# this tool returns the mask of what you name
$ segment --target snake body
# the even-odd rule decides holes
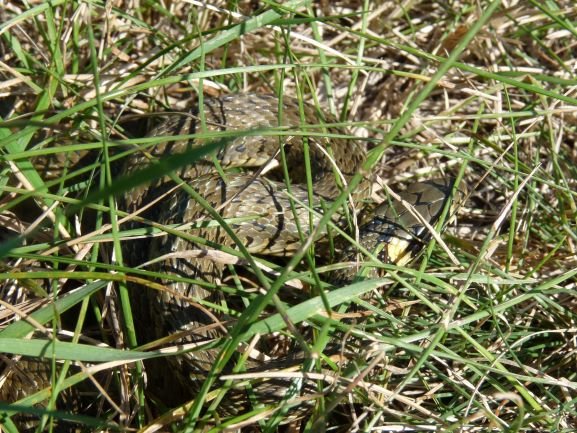
[[[136,189],[126,196],[124,207],[127,212],[136,212],[148,203],[154,202],[168,192],[168,197],[143,215],[163,225],[206,221],[208,214],[205,207],[183,189],[172,190],[179,180],[192,188],[227,221],[236,238],[250,253],[281,256],[291,255],[315,229],[324,207],[340,194],[354,175],[360,171],[366,157],[366,146],[359,141],[342,139],[343,131],[323,125],[328,119],[308,105],[301,105],[294,99],[284,97],[281,104],[275,96],[256,94],[241,94],[207,99],[201,108],[186,114],[172,114],[150,133],[149,137],[165,137],[146,152],[135,152],[126,167],[127,173],[142,169],[158,158],[181,153],[205,145],[211,133],[232,133],[217,153],[179,171],[178,178],[167,176]],[[153,340],[179,335],[174,343],[202,343],[227,336],[227,320],[233,320],[207,308],[208,303],[242,311],[243,301],[226,295],[220,290],[209,290],[198,283],[165,281],[170,290],[152,293],[142,298],[136,307],[143,323],[155,323],[146,339]],[[422,222],[399,203],[387,203],[375,209],[360,228],[360,244],[371,251],[384,246],[378,255],[383,261],[404,263],[415,249],[419,249],[426,234]],[[184,253],[200,249],[196,240],[171,234],[153,239],[150,244],[134,248],[134,243],[128,244],[127,251],[133,266],[158,257],[165,257],[154,269],[160,272],[216,283],[222,278],[224,266],[213,259]],[[192,351],[177,358],[168,358],[178,379],[169,387],[168,400],[175,395],[175,386],[181,385],[190,399],[214,362],[219,350]],[[413,184],[404,196],[428,222],[434,224],[450,195],[452,180]],[[260,402],[279,402],[288,386],[286,379],[252,383],[252,389]],[[221,226],[184,230],[205,242],[234,247],[235,243]],[[273,364],[288,365],[294,352],[286,349],[282,354],[271,357],[267,363],[249,358],[245,365],[248,370],[265,370]],[[246,409],[246,394],[229,392],[228,405],[233,414]],[[370,179],[364,179],[352,196],[359,207],[370,194]],[[355,260],[356,247],[347,246],[337,240],[339,260]],[[349,268],[334,273],[330,279],[339,285],[351,281],[354,271]],[[334,223],[343,227],[347,208],[333,217]],[[275,161],[277,168],[262,176],[259,170]],[[306,178],[305,158],[310,161],[311,180]],[[261,352],[274,353],[274,349],[266,344],[259,346]],[[317,252],[328,238],[323,228]],[[314,194],[310,196],[307,179]],[[158,382],[167,382],[163,374]]]
[[[228,331],[254,294],[247,291],[245,297],[230,295],[221,286],[225,265],[208,253],[221,246],[237,249],[240,243],[252,254],[290,257],[313,232],[316,237],[315,250],[327,256],[332,247],[336,251],[335,262],[357,260],[357,247],[337,236],[331,237],[327,227],[316,230],[322,213],[345,188],[354,175],[360,172],[367,154],[365,143],[344,138],[345,132],[327,125],[332,121],[322,113],[291,98],[257,94],[239,94],[215,98],[205,98],[203,103],[187,113],[167,113],[161,123],[148,134],[151,145],[138,147],[127,160],[123,174],[129,176],[170,156],[185,154],[217,140],[221,145],[217,151],[177,170],[133,189],[120,198],[121,210],[147,219],[150,225],[165,228],[166,234],[145,239],[124,241],[123,254],[129,265],[136,266],[155,260],[149,268],[167,277],[161,281],[164,290],[152,290],[142,287],[133,288],[132,301],[141,342],[162,340],[173,345],[213,342],[228,336]],[[386,262],[405,263],[422,245],[428,234],[421,219],[434,225],[452,192],[453,179],[413,183],[401,197],[414,207],[412,212],[401,202],[390,200],[372,210],[368,216],[360,217],[359,244]],[[218,356],[219,348],[202,348],[168,359],[169,370],[165,361],[152,361],[150,388],[169,405],[192,399]],[[256,348],[266,359],[248,356],[244,367],[249,371],[261,371],[303,362],[302,354],[294,348],[292,342],[284,343],[263,337]],[[277,403],[282,400],[290,381],[283,379],[269,379],[251,382],[252,396],[262,403]],[[246,411],[249,406],[245,387],[230,391],[221,405],[229,414]],[[349,232],[356,210],[344,207],[332,217],[332,224]],[[350,197],[359,209],[370,195],[371,178],[365,177]],[[334,272],[327,277],[334,285],[345,284],[353,280],[357,267],[349,267]],[[12,401],[23,396],[11,394],[11,387],[7,383],[0,391],[0,398]],[[31,377],[39,388],[50,386],[48,374]],[[229,232],[213,221],[215,213],[228,222]],[[143,227],[142,223],[132,222],[129,227]],[[265,175],[262,167],[272,167]]]

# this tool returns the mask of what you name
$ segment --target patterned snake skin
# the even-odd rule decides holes
[[[170,116],[150,133],[149,137],[173,137],[168,141],[162,141],[143,152],[136,152],[127,165],[128,174],[150,165],[150,160],[183,152],[207,142],[198,137],[215,132],[230,133],[217,153],[179,171],[179,178],[196,191],[228,222],[233,232],[250,253],[280,256],[292,255],[319,222],[323,201],[325,208],[360,169],[366,157],[365,145],[359,141],[338,138],[342,131],[323,128],[323,115],[309,106],[301,107],[295,99],[285,98],[280,106],[277,97],[255,94],[242,94],[204,100],[203,120],[198,112]],[[242,312],[245,306],[239,296],[228,296],[223,291],[206,289],[202,285],[165,280],[170,291],[148,291],[135,306],[142,323],[154,323],[145,339],[154,340],[178,333],[183,338],[173,339],[172,344],[199,343],[227,337],[227,330],[234,322],[234,318],[200,305],[224,305],[232,311]],[[372,211],[360,229],[360,243],[371,252],[384,245],[378,257],[385,262],[406,263],[413,253],[420,249],[427,232],[419,220],[398,202],[385,204]],[[133,243],[126,248],[132,266],[160,257],[170,257],[153,266],[155,271],[220,284],[225,266],[203,255],[187,255],[183,252],[199,250],[197,242],[188,238],[169,235],[155,238],[135,249]],[[126,197],[125,211],[135,212],[169,192],[168,197],[144,213],[145,218],[167,225],[211,220],[204,208],[183,189],[171,190],[176,184],[174,178],[165,177],[149,185],[143,185]],[[206,349],[167,359],[178,380],[169,385],[165,374],[157,380],[169,390],[160,392],[166,402],[177,394],[184,394],[173,403],[192,399],[202,380],[215,361],[219,351]],[[453,179],[414,184],[403,195],[428,222],[435,223],[451,193]],[[303,363],[292,344],[277,353],[278,340],[259,342],[257,352],[271,355],[266,362],[249,357],[245,364],[247,371],[270,371],[275,364],[284,367]],[[260,403],[279,404],[290,382],[283,378],[251,381],[252,394]],[[184,231],[209,243],[234,247],[232,239],[219,226]],[[221,405],[231,414],[248,410],[246,390],[229,391]],[[336,238],[337,261],[355,261],[357,250]],[[350,267],[327,276],[337,286],[351,281],[358,268]],[[359,207],[370,194],[370,179],[365,179],[356,190],[353,199]],[[313,196],[309,200],[304,158],[305,140],[308,145]],[[284,181],[279,145],[282,141],[290,183],[290,193]],[[328,255],[326,235],[315,244],[316,251]],[[257,170],[272,162],[278,162],[277,167],[263,176]],[[332,218],[337,225],[346,227],[345,210]],[[197,134],[197,140],[186,138],[174,140],[174,136],[185,136]],[[215,159],[220,167],[221,175],[215,167]]]
[[[135,151],[128,159],[123,174],[130,175],[166,157],[197,149],[210,142],[220,141],[222,145],[216,152],[161,178],[135,188],[120,199],[120,209],[172,229],[168,235],[124,241],[123,254],[131,267],[155,260],[144,268],[175,277],[162,280],[165,291],[133,286],[131,294],[140,343],[162,339],[170,345],[210,342],[228,338],[228,331],[254,294],[247,292],[247,296],[227,295],[220,285],[235,285],[234,280],[225,280],[227,266],[207,252],[221,245],[235,248],[235,243],[222,227],[213,223],[209,213],[180,183],[187,185],[197,192],[225,219],[240,242],[252,254],[283,257],[292,255],[316,227],[322,213],[361,168],[366,156],[365,144],[360,141],[341,138],[343,131],[323,126],[329,119],[311,107],[285,97],[282,102],[270,95],[240,94],[204,100],[203,109],[184,113],[171,113],[148,135],[154,142]],[[421,249],[429,234],[418,218],[399,202],[389,201],[360,217],[359,243],[370,251],[376,251],[383,262],[404,264]],[[167,405],[180,404],[193,398],[219,354],[219,348],[202,349],[148,363],[149,389]],[[279,404],[292,381],[285,379],[252,380],[249,388],[242,386],[228,391],[220,406],[228,415],[250,410],[248,395],[264,404]],[[434,225],[451,195],[454,180],[448,179],[413,184],[401,196],[429,223]],[[303,364],[303,356],[293,342],[271,337],[261,339],[254,350],[269,357],[249,356],[245,364],[246,371],[266,371]],[[335,257],[324,263],[356,261],[358,249],[323,227],[315,244],[315,251],[328,258],[336,250]],[[359,267],[350,266],[321,277],[337,286],[352,281]],[[370,196],[371,179],[362,180],[352,197],[358,211]],[[350,233],[352,209],[344,208],[332,217],[334,223]],[[23,395],[6,395],[6,383],[0,392],[0,398],[14,401]],[[312,381],[310,386],[303,386],[302,393],[319,392]],[[132,222],[125,228],[150,227],[145,224]],[[310,161],[311,179],[307,179],[305,159]],[[301,405],[295,416],[302,415],[310,405]],[[251,277],[240,269],[241,282]],[[308,180],[313,194],[309,197]],[[295,295],[302,300],[304,293]]]

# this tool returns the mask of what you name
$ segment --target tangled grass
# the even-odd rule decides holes
[[[571,0],[525,1],[304,1],[168,2],[114,1],[69,2],[54,0],[45,2],[0,1],[0,180],[1,256],[0,361],[4,366],[0,390],[18,386],[23,390],[16,402],[0,401],[0,425],[11,433],[20,427],[8,417],[23,412],[39,419],[35,429],[51,431],[67,420],[80,431],[180,429],[184,431],[315,431],[577,432],[576,280],[577,78],[577,8]],[[365,282],[375,293],[371,302],[357,300],[358,308],[371,312],[368,319],[352,324],[305,306],[300,318],[318,331],[313,347],[323,347],[329,337],[346,333],[362,355],[344,371],[322,355],[309,372],[317,379],[345,382],[348,393],[319,397],[311,418],[282,427],[282,419],[264,417],[268,408],[257,408],[247,417],[217,418],[216,411],[200,412],[209,392],[174,410],[147,394],[141,359],[171,354],[138,347],[138,333],[130,319],[128,282],[155,289],[156,273],[127,267],[120,259],[120,244],[129,237],[146,233],[124,230],[114,196],[132,185],[113,180],[115,163],[125,157],[126,146],[146,143],[142,138],[156,112],[188,109],[200,94],[211,96],[232,92],[260,92],[292,95],[331,113],[352,135],[366,139],[372,149],[373,172],[393,188],[424,178],[453,175],[469,188],[469,198],[443,238],[449,252],[433,243],[411,268],[391,268],[386,279]],[[53,384],[40,390],[26,384],[25,357],[47,357]],[[59,407],[56,400],[79,383],[91,383],[88,408]],[[310,282],[311,271],[290,272],[278,267],[285,280],[270,279],[278,288],[294,277]],[[265,329],[262,321],[253,323],[247,339]],[[290,338],[284,320],[272,324]],[[12,375],[22,376],[18,385],[6,380]]]

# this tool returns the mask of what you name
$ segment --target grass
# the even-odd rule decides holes
[[[9,433],[22,427],[15,413],[28,413],[41,420],[36,429],[50,431],[66,418],[83,431],[160,430],[217,431],[242,427],[247,431],[291,431],[281,423],[286,413],[265,417],[271,407],[257,407],[249,415],[224,418],[216,408],[232,394],[221,391],[240,380],[244,361],[235,348],[275,332],[299,341],[302,349],[318,356],[302,366],[318,384],[317,392],[336,381],[338,387],[318,400],[311,417],[292,427],[304,431],[444,431],[577,432],[577,360],[575,355],[577,207],[575,53],[577,9],[571,1],[519,2],[404,2],[404,9],[394,2],[261,2],[77,3],[56,0],[37,4],[6,2],[0,6],[0,214],[4,235],[1,245],[0,364],[21,366],[18,356],[43,356],[50,366],[52,387],[32,388],[16,402],[0,401],[0,425]],[[152,357],[166,363],[166,357],[196,348],[173,344],[139,346],[141,330],[131,320],[129,284],[149,290],[167,290],[154,267],[129,268],[122,259],[121,243],[136,236],[180,233],[175,226],[128,227],[115,199],[135,185],[166,174],[200,156],[175,157],[129,178],[114,172],[135,145],[153,145],[154,139],[142,138],[148,121],[157,112],[187,110],[198,97],[237,92],[284,93],[332,114],[354,139],[365,138],[371,149],[364,171],[376,174],[396,191],[416,180],[449,175],[461,177],[470,197],[442,238],[459,262],[453,263],[442,247],[433,242],[410,268],[368,262],[388,270],[383,279],[369,279],[342,287],[327,286],[326,268],[304,247],[284,262],[224,248],[249,264],[220,289],[245,301],[246,312],[227,302],[208,306],[239,320],[228,338],[213,342],[223,355],[213,368],[216,374],[235,356],[227,382],[213,377],[192,401],[177,409],[166,407],[143,386],[146,372],[137,361]],[[89,408],[61,408],[57,397],[89,388]],[[292,287],[308,287],[309,294],[293,305],[279,300]],[[344,347],[348,362],[341,366],[328,352],[336,345]],[[227,133],[204,136],[214,147],[227,141]],[[39,168],[55,166],[54,157],[69,161],[59,172]],[[194,282],[194,278],[171,276],[173,281]],[[245,279],[246,273],[256,276],[255,288]],[[258,270],[263,263],[277,274]],[[260,297],[253,288],[267,289]]]

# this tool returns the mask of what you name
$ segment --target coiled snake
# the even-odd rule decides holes
[[[208,252],[219,244],[233,248],[236,244],[221,226],[213,223],[205,208],[182,185],[187,185],[195,191],[227,221],[230,229],[248,252],[261,255],[289,256],[300,247],[317,225],[324,209],[338,196],[365,161],[366,149],[362,141],[342,139],[343,133],[335,128],[326,128],[323,114],[288,97],[279,104],[277,97],[257,94],[241,94],[215,98],[205,98],[203,108],[189,113],[170,113],[149,135],[156,144],[136,150],[129,158],[124,171],[128,175],[141,169],[168,155],[175,155],[198,148],[216,138],[225,144],[215,153],[179,170],[175,173],[134,189],[121,199],[120,208],[171,229],[167,235],[141,240],[125,240],[123,250],[126,259],[132,267],[155,259],[152,270],[178,277],[162,280],[167,290],[153,291],[138,287],[132,291],[139,334],[149,341],[160,339],[175,344],[212,342],[227,337],[228,330],[254,294],[247,290],[244,298],[213,287],[222,283],[226,267]],[[420,219],[398,202],[390,202],[376,208],[362,220],[359,231],[359,243],[371,252],[379,250],[378,257],[385,262],[407,263],[409,257],[421,247],[428,233]],[[168,403],[178,403],[192,398],[218,355],[218,349],[207,348],[168,358],[170,375],[162,363],[152,364],[151,387]],[[402,196],[425,221],[434,225],[451,195],[453,179],[413,184]],[[279,342],[278,338],[260,341],[254,350],[268,355],[268,361],[249,356],[245,364],[246,370],[267,371],[273,365],[284,366],[302,362],[292,342]],[[319,239],[314,248],[327,257],[334,252],[333,262],[354,261],[358,250],[325,227],[316,234]],[[252,394],[261,402],[279,402],[290,381],[269,379],[251,383]],[[244,388],[240,387],[221,403],[227,412],[237,413],[249,407]],[[358,267],[348,267],[325,277],[335,284],[345,284],[353,279]],[[332,217],[333,224],[349,232],[355,211],[347,208]],[[359,209],[370,195],[371,179],[365,178],[352,196]],[[232,280],[237,285],[248,277],[241,272],[240,279]],[[274,166],[265,176],[262,170]]]
[[[152,159],[179,153],[203,144],[202,134],[218,131],[238,132],[215,154],[177,172],[179,179],[199,193],[226,220],[239,241],[250,253],[281,256],[289,255],[299,248],[319,221],[322,206],[333,200],[360,169],[366,157],[366,146],[359,141],[341,139],[339,129],[330,128],[328,136],[322,125],[323,114],[290,98],[283,98],[282,103],[274,96],[255,94],[241,94],[205,100],[203,110],[182,115],[172,115],[150,133],[150,137],[170,137],[169,141],[160,141],[146,153],[135,153],[127,166],[128,173],[146,167]],[[154,323],[149,339],[158,339],[178,333],[177,343],[204,342],[227,337],[227,325],[222,324],[223,316],[201,305],[218,305],[237,312],[244,308],[243,300],[225,295],[222,290],[210,290],[188,282],[165,281],[171,290],[146,296],[137,311],[147,311],[143,323]],[[360,229],[360,244],[372,252],[384,245],[378,256],[385,262],[405,262],[422,244],[428,233],[419,219],[398,203],[383,205],[372,211]],[[165,256],[155,268],[160,272],[212,282],[220,281],[224,266],[204,256],[184,253],[199,249],[196,241],[173,235],[153,238],[151,245],[130,249],[132,264]],[[207,212],[186,190],[174,190],[175,177],[166,177],[148,185],[142,186],[127,196],[124,210],[134,212],[168,193],[168,197],[147,212],[146,217],[163,224],[181,224],[206,220]],[[427,222],[434,225],[451,193],[453,179],[413,184],[403,196]],[[202,350],[170,360],[180,374],[176,385],[170,384],[169,398],[179,383],[193,397],[199,383],[215,361],[218,350]],[[253,391],[261,402],[273,402],[282,396],[287,385],[282,379],[251,383]],[[235,246],[230,236],[220,226],[187,231],[212,244]],[[245,365],[249,371],[269,369],[274,362],[286,365],[292,351],[285,348],[280,355],[274,354],[267,363],[249,358]],[[336,239],[337,260],[355,260],[356,249]],[[355,191],[354,200],[360,205],[370,194],[370,179],[365,179]],[[328,278],[342,284],[352,279],[357,269],[349,268],[334,273]],[[305,146],[308,150],[313,195],[309,197],[304,152]],[[230,412],[239,412],[243,397],[232,393]],[[275,353],[274,344],[268,342],[257,346],[261,353]],[[257,170],[278,161],[277,167],[263,176]],[[332,219],[343,228],[346,210]],[[186,137],[175,139],[175,135],[197,134],[196,140]],[[322,240],[316,244],[316,251],[326,251]],[[135,252],[150,251],[145,256],[135,257]],[[285,183],[287,176],[290,180],[290,190]],[[287,173],[282,173],[282,166],[288,167]],[[215,170],[215,159],[220,168]]]

